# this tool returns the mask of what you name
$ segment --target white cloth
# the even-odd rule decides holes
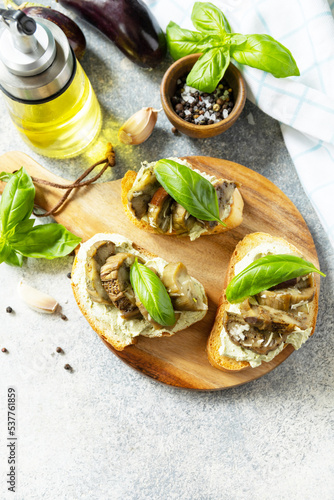
[[[234,32],[246,34],[268,33],[284,45],[292,52],[300,71],[300,76],[278,79],[269,74],[247,66],[239,66],[247,83],[247,97],[266,113],[280,121],[284,139],[304,189],[312,203],[327,234],[334,248],[334,18],[334,0],[213,0],[215,4],[222,9],[229,21]],[[194,29],[190,20],[193,0],[146,0],[164,29],[171,19],[185,28]]]

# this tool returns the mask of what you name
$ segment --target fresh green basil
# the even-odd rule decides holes
[[[230,62],[230,56],[228,50],[215,47],[205,52],[197,61],[188,75],[186,83],[190,86],[204,92],[213,92],[224,74]]]
[[[22,255],[11,248],[10,249],[10,250],[4,261],[7,264],[16,267],[22,267],[24,259],[23,255]]]
[[[290,51],[285,47],[269,35],[248,35],[247,39],[244,43],[236,45],[231,45],[231,56],[238,62],[270,73],[277,78],[283,78],[289,76],[299,76],[300,74],[296,63]]]
[[[290,51],[280,43],[268,35],[245,35],[238,33],[232,33],[228,22],[222,11],[212,4],[203,2],[195,2],[191,17],[194,25],[199,31],[184,30],[171,21],[167,28],[167,41],[170,53],[175,60],[186,55],[200,52],[204,55],[196,63],[187,79],[187,83],[198,90],[205,92],[212,92],[219,80],[223,78],[231,57],[241,64],[246,64],[252,67],[266,71],[278,78],[299,75],[299,69]]]
[[[0,238],[0,264],[5,261],[8,256],[10,252],[10,248],[5,238],[1,237]]]
[[[203,48],[209,40],[209,36],[204,38],[202,34],[191,30],[182,29],[175,23],[171,21],[168,25],[166,31],[166,35],[170,49],[171,56],[176,60],[187,55],[195,53],[202,52]]]
[[[185,208],[189,213],[200,220],[211,221],[216,221],[225,226],[227,225],[219,219],[219,208],[217,194],[211,182],[206,179],[201,175],[185,165],[176,162],[168,159],[163,159],[156,162],[155,172],[158,182],[162,185],[169,195]]]
[[[19,252],[26,257],[53,259],[57,257],[62,257],[67,255],[80,243],[81,239],[69,232],[64,226],[54,223],[39,225],[29,230],[22,239],[22,233],[16,233],[9,239],[9,243]]]
[[[27,219],[25,220],[20,222],[6,234],[7,239],[11,239],[15,236],[16,240],[20,238],[25,237],[33,227],[36,220],[32,219]]]
[[[1,172],[0,175],[0,181],[7,182],[15,175],[13,173],[3,172]]]
[[[130,278],[131,284],[136,295],[154,321],[163,326],[171,326],[175,324],[175,315],[171,300],[165,287],[157,275],[150,269],[144,265],[139,263],[137,257],[130,270]]]
[[[10,177],[1,197],[0,208],[0,217],[2,233],[5,233],[15,226],[17,223],[30,217],[32,212],[35,194],[35,188],[30,177],[23,167]]]
[[[219,34],[223,37],[226,33],[230,33],[231,29],[229,24],[226,18],[221,10],[211,3],[203,2],[195,2],[192,12],[191,17],[192,22],[196,29],[207,34]]]
[[[8,241],[4,238],[0,238],[0,265],[3,261],[4,262],[9,265],[14,266],[21,267],[23,263],[23,256],[18,253],[9,245]]]
[[[35,188],[29,175],[23,167],[12,175],[5,172],[0,173],[0,180],[7,181],[7,184],[3,192],[0,204],[0,220],[1,224],[0,239],[0,261],[15,266],[22,266],[24,256],[29,257],[52,259],[58,257],[63,257],[72,251],[79,243],[81,239],[69,232],[64,226],[57,224],[51,224],[41,225],[34,227],[34,220],[29,218],[32,212],[34,204]]]
[[[241,34],[236,33],[228,35],[227,34],[226,41],[228,41],[230,45],[240,45],[247,41],[247,36]]]
[[[232,279],[226,289],[226,298],[230,303],[234,303],[242,301],[247,297],[255,295],[260,292],[268,289],[285,281],[305,275],[312,272],[316,272],[323,276],[326,276],[311,263],[297,256],[282,254],[277,255],[268,255],[256,260],[248,266],[241,272]]]

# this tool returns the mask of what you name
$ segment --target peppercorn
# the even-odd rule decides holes
[[[201,125],[212,124],[225,119],[232,109],[234,105],[233,92],[228,90],[229,86],[225,80],[221,80],[216,88],[212,93],[195,91],[186,87],[186,78],[179,78],[177,81],[177,87],[174,96],[171,97],[173,108],[177,115],[188,123],[193,123],[197,125]],[[223,108],[227,110],[227,114],[222,112]],[[212,115],[212,121],[210,118]]]
[[[67,278],[71,279],[71,273],[69,273],[71,272],[67,273]]]
[[[61,315],[61,319],[65,321],[69,320],[68,319],[66,315],[62,314]]]
[[[72,371],[72,369],[71,365],[67,364],[65,364],[64,367],[65,370]]]
[[[0,350],[4,353],[8,352],[6,348],[5,347]]]
[[[8,313],[12,313],[13,311],[12,307],[8,306],[6,309],[7,314]]]
[[[61,347],[57,347],[56,350],[57,353],[62,353],[63,351]]]

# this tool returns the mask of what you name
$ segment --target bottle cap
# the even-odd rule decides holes
[[[58,26],[47,20],[28,17],[22,11],[7,11],[8,15],[3,14],[2,19],[7,27],[0,36],[0,84],[3,90],[12,97],[21,100],[33,101],[47,99],[61,91],[71,78],[74,66],[74,59],[66,36]],[[9,16],[9,12],[16,13]]]

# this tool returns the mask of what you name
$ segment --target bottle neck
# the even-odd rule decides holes
[[[0,39],[0,85],[7,95],[22,101],[39,101],[47,99],[62,91],[69,81],[73,73],[75,58],[70,47],[66,36],[60,28],[52,22],[42,19],[36,19],[36,31],[34,35],[37,41],[37,49],[31,53],[24,53],[18,50],[13,41],[10,29],[4,30]],[[26,45],[25,38],[16,38],[18,44]]]
[[[36,31],[36,23],[33,18],[26,16],[22,11],[18,10],[17,11],[0,9],[1,19],[10,32],[14,46],[18,51],[24,54],[33,54],[36,50],[38,46],[38,42],[35,35]]]
[[[9,72],[15,75],[26,77],[37,75],[41,73],[51,66],[56,56],[56,45],[54,37],[48,26],[38,23],[32,18],[27,16],[21,11],[10,11],[0,11],[1,19],[7,29],[1,34],[0,53],[0,59],[6,67]]]

